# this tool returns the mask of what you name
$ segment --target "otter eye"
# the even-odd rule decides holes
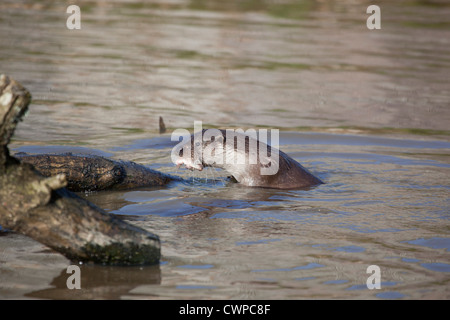
[[[261,164],[261,167],[267,168],[271,167],[271,161],[268,162],[270,163],[265,164]]]

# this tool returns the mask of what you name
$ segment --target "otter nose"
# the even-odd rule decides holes
[[[194,161],[193,165],[195,168],[196,169],[200,171],[202,171],[203,167],[203,166],[200,160],[198,160],[198,159]]]

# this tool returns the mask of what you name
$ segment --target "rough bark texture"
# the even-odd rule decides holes
[[[162,186],[173,180],[182,180],[180,178],[164,174],[133,162],[117,161],[94,155],[75,155],[70,153],[62,154],[47,154],[29,155],[22,153],[14,155],[21,161],[31,164],[43,175],[47,177],[54,176],[58,174],[64,174],[68,182],[67,188],[72,191],[87,191],[118,190],[142,187]]]
[[[6,76],[0,75],[0,225],[4,228],[19,232],[32,238],[63,254],[71,260],[99,263],[113,265],[137,265],[158,263],[160,256],[160,242],[158,236],[147,231],[127,223],[119,218],[100,209],[66,189],[67,182],[65,174],[59,174],[55,176],[45,177],[33,168],[31,164],[20,162],[9,155],[8,144],[13,134],[16,125],[26,111],[31,98],[31,94],[18,83]]]

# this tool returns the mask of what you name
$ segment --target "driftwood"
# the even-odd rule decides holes
[[[67,181],[64,174],[44,178],[30,163],[23,163],[11,156],[7,147],[14,132],[16,125],[26,111],[31,98],[30,93],[18,83],[6,76],[0,75],[0,226],[28,236],[61,253],[72,260],[114,265],[137,265],[158,263],[160,256],[160,244],[159,237],[145,230],[132,225],[111,214],[104,211],[66,189]]]
[[[87,191],[118,190],[142,187],[162,186],[173,180],[182,180],[180,178],[164,174],[133,162],[117,161],[94,155],[75,155],[70,153],[62,154],[45,154],[31,155],[20,153],[15,155],[20,161],[32,164],[40,173],[47,177],[54,176],[58,174],[65,174],[68,183],[67,188],[72,191]]]
[[[159,133],[162,134],[166,132],[166,128],[162,117],[160,115],[159,120]]]

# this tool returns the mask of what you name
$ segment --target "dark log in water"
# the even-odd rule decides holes
[[[59,174],[64,174],[68,182],[67,188],[72,191],[87,191],[118,190],[142,187],[162,186],[173,180],[182,180],[180,178],[164,174],[133,162],[117,161],[94,155],[75,155],[70,153],[62,154],[47,154],[29,155],[22,153],[14,155],[21,161],[31,164],[42,174],[47,177],[53,176]]]
[[[132,225],[111,214],[104,211],[66,189],[67,181],[64,174],[46,177],[41,174],[29,163],[22,163],[15,158],[10,156],[7,146],[14,132],[16,125],[26,111],[31,99],[30,93],[18,83],[6,76],[0,75],[0,226],[28,236],[61,253],[72,260],[113,265],[137,265],[158,263],[160,256],[160,244],[159,237],[145,230]]]

